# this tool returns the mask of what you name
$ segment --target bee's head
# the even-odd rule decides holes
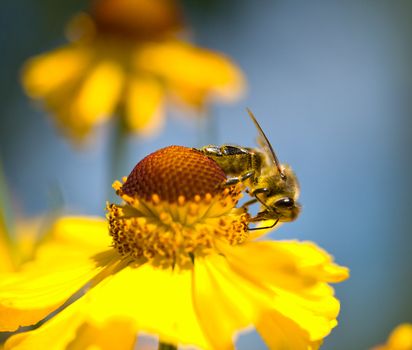
[[[264,188],[264,191],[257,190],[255,195],[262,205],[264,210],[259,214],[262,219],[264,218],[279,219],[279,221],[284,222],[292,221],[296,219],[300,213],[301,207],[297,200],[299,196],[299,185],[296,176],[289,166],[285,165],[282,165],[282,176],[277,172],[266,177],[263,177],[259,185],[260,188]]]

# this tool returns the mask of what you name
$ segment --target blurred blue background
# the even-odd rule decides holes
[[[392,328],[401,322],[412,321],[412,216],[411,181],[412,170],[410,153],[412,144],[411,97],[412,73],[412,3],[406,0],[290,1],[195,1],[185,0],[185,12],[195,34],[196,44],[223,52],[233,58],[245,72],[250,88],[245,98],[237,104],[213,106],[214,126],[206,143],[235,143],[253,147],[256,134],[245,110],[246,105],[253,110],[273,144],[281,161],[292,165],[301,182],[303,212],[299,219],[272,233],[271,238],[295,238],[314,241],[334,255],[338,263],[351,267],[351,279],[335,287],[342,304],[339,325],[325,341],[324,349],[366,349],[384,341]],[[19,69],[27,58],[64,42],[63,29],[68,19],[86,4],[80,1],[22,0],[2,0],[0,16],[1,73],[0,94],[0,154],[14,207],[27,215],[40,214],[51,207],[57,187],[70,213],[103,215],[108,191],[113,180],[108,175],[109,127],[98,129],[96,142],[83,150],[76,149],[58,133],[46,115],[25,97],[19,84]],[[145,155],[164,146],[175,144],[198,146],[200,132],[196,122],[171,116],[159,138],[144,140],[130,139],[125,169],[129,170]],[[239,349],[265,349],[263,343],[253,334],[240,337]]]

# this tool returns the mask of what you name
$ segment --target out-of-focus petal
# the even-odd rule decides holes
[[[226,99],[233,99],[239,96],[244,87],[244,79],[240,69],[235,66],[229,59],[222,55],[207,50],[194,47],[182,42],[174,41],[167,42],[148,44],[144,46],[137,56],[135,61],[137,69],[141,69],[151,73],[166,81],[172,91],[187,100],[192,100],[194,104],[201,101],[195,101],[205,97],[220,97]],[[165,64],[165,57],[167,57],[167,64]]]
[[[78,249],[95,249],[98,251],[105,249],[111,246],[112,240],[108,233],[107,223],[103,218],[97,217],[74,217],[64,217],[57,220],[53,227],[52,235],[55,241],[64,245],[72,245]]]
[[[77,80],[87,67],[90,61],[91,55],[91,51],[82,46],[70,45],[35,57],[27,61],[22,72],[22,81],[28,95],[35,98],[40,98],[45,96],[54,90],[59,88],[70,81]]]
[[[163,126],[164,118],[163,99],[164,101],[164,89],[156,79],[137,76],[129,82],[127,95],[126,98],[126,123],[129,129],[133,132],[147,134],[152,134],[157,131]]]
[[[112,115],[119,100],[125,78],[123,70],[119,64],[111,61],[100,61],[93,69],[86,78],[78,93],[73,103],[71,112],[73,116],[79,123],[89,125],[96,125],[106,120]]]
[[[81,219],[63,219],[56,224],[54,238],[38,249],[36,259],[24,265],[18,273],[3,276],[0,286],[0,331],[13,331],[19,327],[36,323],[61,305],[100,272],[104,269],[109,267],[116,254],[113,250],[108,250],[107,235],[107,227],[101,225],[101,221],[90,221],[84,220],[84,226]]]
[[[391,334],[388,341],[388,344],[394,349],[411,350],[412,348],[412,324],[406,323],[404,323],[395,328],[393,332]]]
[[[159,335],[160,339],[168,343],[178,344],[195,345],[205,349],[210,349],[209,344],[203,333],[193,308],[192,295],[192,274],[190,270],[181,271],[157,268],[149,264],[145,264],[138,267],[126,267],[115,275],[109,277],[86,294],[90,301],[89,314],[93,323],[98,324],[110,319],[115,316],[122,317],[134,320],[136,327],[143,332]]]
[[[371,350],[412,350],[412,324],[408,323],[404,323],[397,326],[391,333],[386,344],[375,347]]]

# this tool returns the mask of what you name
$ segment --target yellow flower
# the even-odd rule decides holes
[[[51,112],[60,128],[70,136],[79,139],[89,134],[93,127],[104,122],[115,114],[120,114],[126,130],[133,132],[146,134],[158,130],[164,120],[164,107],[167,100],[173,100],[200,109],[213,98],[230,99],[238,97],[244,86],[242,73],[231,61],[220,54],[194,46],[178,38],[178,32],[183,26],[179,11],[174,0],[98,0],[88,14],[78,15],[69,25],[68,32],[72,42],[51,52],[40,55],[29,60],[24,67],[22,77],[23,85],[28,95],[44,102],[44,107]]]
[[[194,149],[171,145],[144,158],[123,182],[115,182],[114,187],[124,204],[107,204],[108,229],[105,220],[82,218],[67,218],[59,220],[54,229],[54,240],[40,247],[36,260],[25,267],[20,274],[0,282],[0,330],[11,331],[21,326],[35,324],[55,311],[55,315],[36,329],[15,335],[6,342],[6,349],[35,349],[39,348],[70,349],[99,345],[104,349],[132,349],[136,333],[157,335],[162,343],[193,346],[204,349],[233,349],[236,333],[254,326],[270,349],[316,350],[337,323],[339,303],[329,282],[340,282],[348,277],[348,270],[333,263],[332,258],[313,243],[293,241],[252,241],[247,230],[249,214],[236,206],[242,192],[242,184],[226,187],[221,186],[227,177],[216,163]],[[100,334],[105,334],[105,344]]]
[[[374,348],[373,350],[412,350],[412,324],[406,323],[401,324],[394,329],[390,335],[386,344]]]

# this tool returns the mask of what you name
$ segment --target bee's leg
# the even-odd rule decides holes
[[[236,184],[240,182],[243,182],[250,178],[254,176],[255,172],[256,171],[252,170],[238,177],[234,177],[230,178],[227,179],[224,185],[227,186],[231,186]]]
[[[271,191],[267,188],[259,188],[254,190],[249,194],[255,197],[257,201],[259,201],[262,205],[268,209],[269,209],[267,205],[262,198],[259,197],[259,194],[267,194]]]
[[[254,190],[251,192],[251,196],[252,195],[256,197],[259,194],[263,193],[267,194],[271,191],[267,188],[258,188]]]
[[[250,151],[242,147],[231,145],[224,145],[220,147],[220,149],[221,153],[226,156],[245,155],[249,155],[251,154]]]
[[[260,227],[256,227],[250,228],[248,225],[248,231],[252,231],[266,229],[270,229],[276,226],[276,225],[279,221],[279,219],[277,219],[273,224],[269,226]]]
[[[213,145],[208,145],[199,149],[195,149],[203,153],[204,155],[212,157],[216,156],[219,157],[223,156],[222,149],[221,151],[221,147]]]

